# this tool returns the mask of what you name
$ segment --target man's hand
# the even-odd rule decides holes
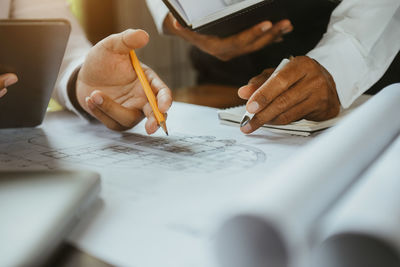
[[[206,35],[200,34],[185,28],[180,25],[170,12],[164,21],[163,27],[167,33],[179,36],[208,54],[212,55],[223,61],[227,61],[236,57],[256,51],[272,43],[282,41],[284,35],[292,31],[293,27],[289,20],[283,20],[273,25],[270,21],[265,21],[254,26],[242,32],[232,36],[224,38],[220,38],[216,36]]]
[[[89,53],[79,73],[76,85],[76,91],[77,99],[82,108],[95,117],[109,128],[118,131],[122,131],[131,128],[137,124],[146,116],[147,120],[145,127],[148,134],[154,133],[159,127],[146,97],[143,89],[131,64],[129,53],[130,50],[140,48],[146,45],[149,38],[147,33],[141,30],[128,30],[121,33],[112,35],[106,38],[94,46]],[[142,65],[149,82],[157,98],[159,110],[163,113],[166,113],[172,103],[172,95],[170,90],[161,80],[149,67]]]
[[[327,70],[316,61],[306,56],[301,56],[293,59],[278,72],[272,75],[274,69],[268,69],[258,76],[250,80],[249,84],[240,88],[238,92],[239,96],[244,99],[248,99],[246,110],[255,115],[249,123],[240,129],[247,134],[253,132],[265,123],[272,124],[285,124],[302,119],[306,119],[316,121],[321,121],[333,118],[340,112],[340,103],[337,95],[335,82]]]
[[[15,74],[9,73],[5,74],[0,75],[0,98],[6,94],[7,92],[7,87],[12,85],[16,83],[18,81],[18,77]]]

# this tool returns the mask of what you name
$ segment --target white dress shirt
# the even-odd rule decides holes
[[[64,0],[0,0],[0,19],[32,19],[55,18],[60,18],[67,19],[71,24],[71,32],[64,57],[54,91],[53,96],[60,104],[79,115],[81,115],[73,106],[68,96],[67,90],[67,86],[72,74],[83,62],[86,55],[91,47],[91,45],[87,40],[79,24],[70,11],[67,2]]]
[[[327,31],[317,46],[306,55],[315,59],[328,70],[335,80],[337,91],[341,104],[345,108],[349,107],[353,101],[377,82],[387,70],[396,55],[400,50],[400,0],[343,0],[333,12]],[[161,34],[163,28],[162,24],[169,11],[161,0],[145,0],[153,16],[156,26]]]

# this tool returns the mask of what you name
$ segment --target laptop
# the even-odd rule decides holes
[[[4,267],[13,266],[39,266],[45,263],[77,223],[80,218],[97,199],[100,188],[100,179],[98,174],[86,171],[21,171],[0,172],[0,266]]]
[[[0,20],[0,74],[9,73],[15,73],[18,77],[19,81],[8,88],[8,93],[0,99],[0,128],[34,127],[42,123],[53,90],[56,82],[66,47],[70,32],[70,25],[68,21],[60,19],[54,19],[50,20]]]

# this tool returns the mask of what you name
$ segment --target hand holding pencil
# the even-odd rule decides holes
[[[106,38],[94,46],[89,53],[79,73],[76,85],[76,96],[80,107],[96,118],[112,130],[121,131],[129,129],[133,127],[137,124],[145,117],[147,117],[145,127],[148,134],[152,134],[158,130],[160,122],[158,121],[137,74],[131,63],[130,52],[135,49],[139,49],[147,44],[149,38],[146,32],[139,30],[128,30],[121,33],[112,35]],[[161,114],[166,114],[172,103],[172,94],[170,90],[162,81],[155,72],[148,67],[142,64],[143,74],[148,81],[156,103],[157,108]]]

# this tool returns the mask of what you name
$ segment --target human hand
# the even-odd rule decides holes
[[[159,127],[143,89],[132,66],[129,55],[129,50],[140,48],[147,44],[149,37],[147,33],[141,30],[127,30],[121,33],[112,35],[106,38],[94,46],[90,51],[78,75],[76,86],[76,91],[77,99],[81,107],[100,121],[112,130],[121,131],[129,129],[133,127],[137,124],[146,116],[147,120],[145,127],[148,134],[154,133]],[[172,94],[170,90],[161,80],[153,70],[142,64],[143,69],[157,99],[159,109],[161,113],[166,113],[172,103]]]
[[[316,61],[306,56],[300,56],[294,58],[279,71],[272,75],[274,69],[268,69],[259,75],[250,80],[248,85],[241,87],[238,92],[239,96],[244,99],[248,99],[246,107],[247,111],[255,115],[249,122],[241,128],[242,132],[248,134],[254,131],[266,123],[278,125],[283,124],[287,124],[300,119],[306,119],[316,121],[321,121],[333,118],[340,112],[340,104],[336,90],[336,86],[332,77],[328,71]]]
[[[293,27],[290,21],[286,19],[273,24],[269,21],[262,22],[250,28],[232,36],[222,38],[215,36],[199,34],[181,26],[171,13],[169,13],[164,21],[163,27],[167,33],[177,35],[207,53],[216,57],[221,60],[226,61],[230,60],[236,57],[256,51],[272,43],[282,41],[284,35],[292,31]]]
[[[7,87],[8,87],[14,84],[18,81],[18,77],[15,74],[11,73],[8,73],[0,75],[0,98],[6,94],[7,92]]]

